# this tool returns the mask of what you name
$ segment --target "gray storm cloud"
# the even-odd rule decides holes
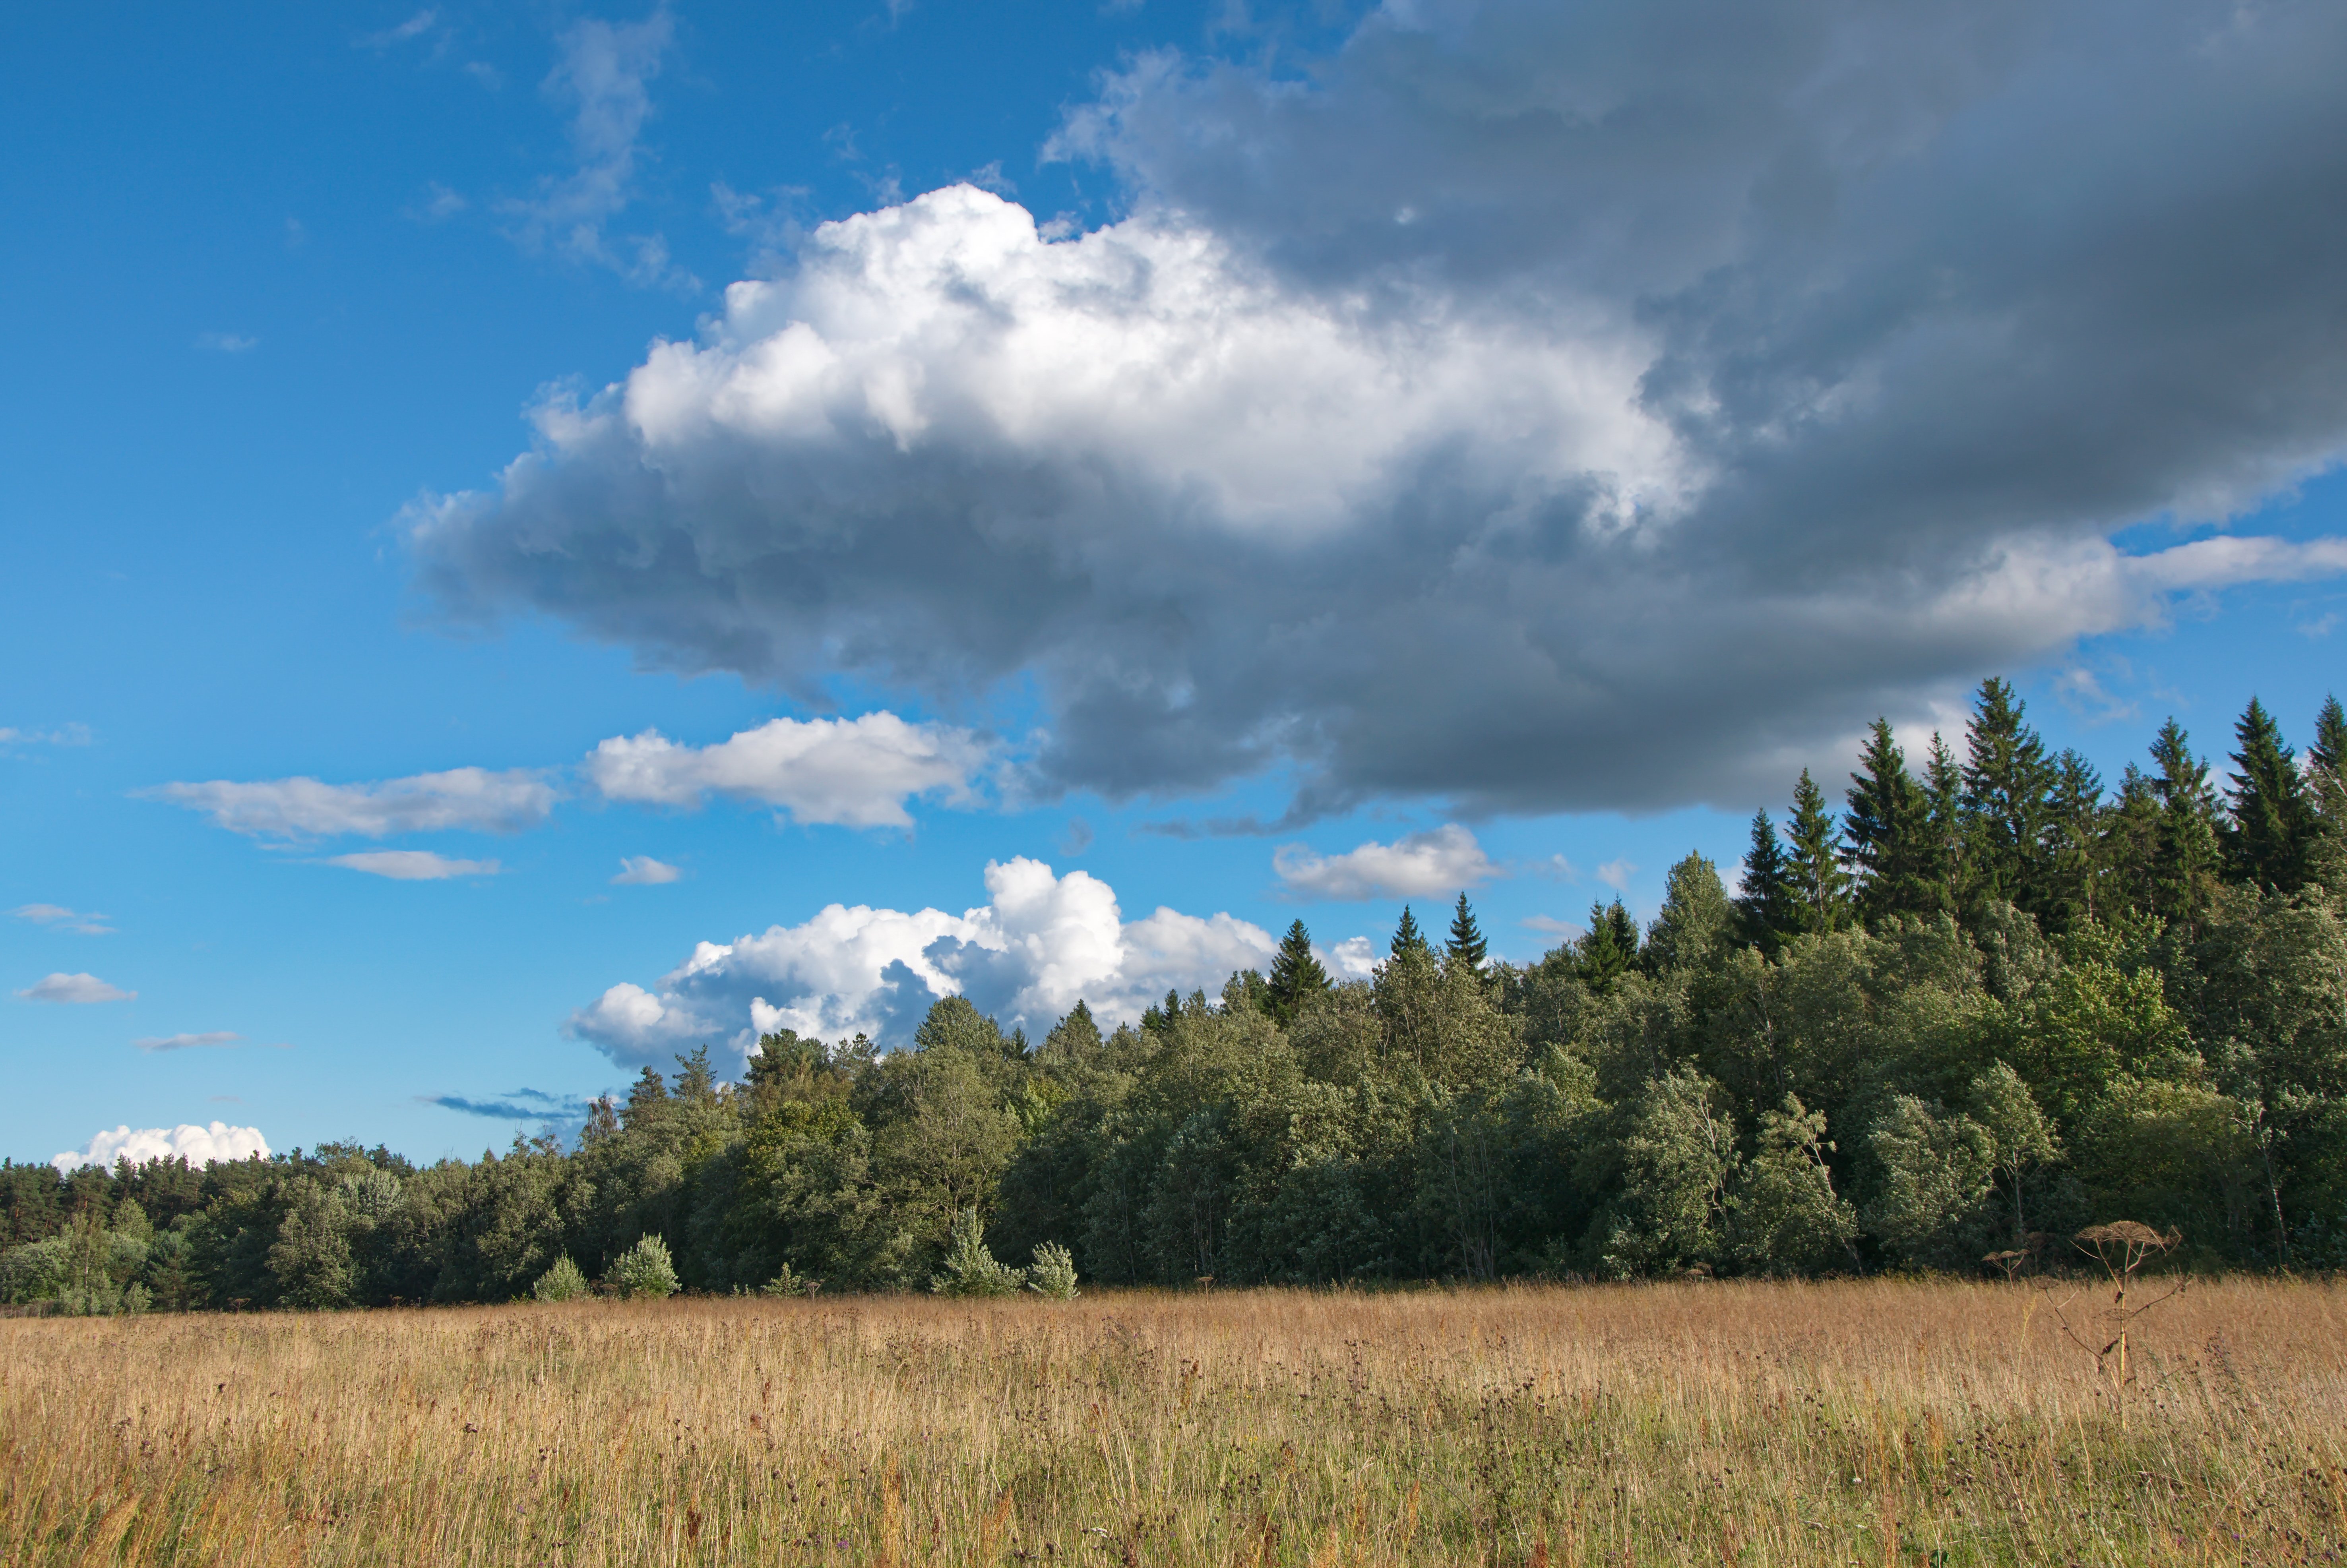
[[[2347,543],[2219,538],[2127,555],[2111,537],[2147,518],[2225,519],[2338,458],[2347,433],[2347,17],[2336,6],[2169,5],[1387,5],[1301,79],[1165,55],[1135,63],[1069,121],[1053,151],[1112,166],[1132,216],[1072,240],[1046,240],[1021,209],[965,186],[823,227],[779,278],[733,286],[722,318],[593,397],[540,407],[535,444],[488,488],[419,507],[408,533],[422,583],[458,617],[532,607],[681,670],[729,669],[812,698],[844,673],[978,712],[1010,682],[1033,681],[1051,713],[1036,786],[1173,794],[1278,766],[1294,772],[1298,817],[1380,796],[1438,797],[1466,812],[1743,803],[1877,711],[1912,714],[1974,678],[2156,617],[2177,592],[2347,570]]]

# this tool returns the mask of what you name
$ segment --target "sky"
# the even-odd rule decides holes
[[[1362,974],[1407,902],[1435,927],[1465,890],[1499,956],[1534,959],[1614,896],[1650,918],[1669,865],[1692,850],[1733,870],[1755,807],[1781,808],[1803,766],[1836,787],[1878,713],[1919,748],[1992,673],[2015,681],[2037,725],[2116,777],[2172,712],[2212,754],[2253,692],[2303,742],[2347,636],[2347,14],[2321,4],[948,4],[727,6],[25,7],[0,19],[0,193],[12,241],[0,248],[0,1153],[24,1162],[378,1142],[423,1161],[500,1146],[704,1042],[723,1071],[765,1028],[901,1043],[935,997],[958,992],[1038,1037],[1080,996],[1111,1021],[1253,964],[1300,917],[1338,975]]]

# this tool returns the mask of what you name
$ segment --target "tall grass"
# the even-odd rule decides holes
[[[318,1315],[0,1321],[0,1559],[11,1563],[1859,1563],[2333,1562],[2347,1533],[2347,1289],[2311,1284],[2229,1282],[2196,1286],[2140,1330],[2130,1425],[2029,1286],[1880,1282],[1350,1294],[1103,1294],[1070,1301],[700,1299]]]

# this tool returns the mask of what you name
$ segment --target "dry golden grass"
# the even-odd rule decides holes
[[[2024,1286],[1878,1282],[1355,1294],[1098,1295],[1077,1301],[705,1300],[342,1314],[0,1321],[0,1560],[9,1563],[2094,1563],[2336,1561],[2347,1535],[2347,1288],[2250,1281],[2199,1285],[2137,1326],[2137,1389],[2124,1432],[2090,1359],[2062,1338],[2042,1296]]]

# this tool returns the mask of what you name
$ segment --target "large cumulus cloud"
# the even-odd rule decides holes
[[[2207,540],[2129,555],[2111,537],[2147,518],[2225,518],[2338,456],[2347,418],[2347,15],[2316,4],[1397,4],[1301,79],[1168,56],[1139,61],[1071,119],[1060,149],[1116,168],[1132,215],[1077,238],[1047,239],[1019,207],[964,187],[823,227],[782,277],[738,284],[699,339],[658,344],[622,384],[538,410],[538,441],[491,488],[422,507],[410,534],[424,581],[458,614],[535,605],[678,668],[730,669],[811,695],[841,672],[972,705],[1036,681],[1051,725],[1035,763],[1044,784],[1171,794],[1282,764],[1299,779],[1298,816],[1379,795],[1443,796],[1468,811],[1735,802],[1876,710],[1913,714],[1980,675],[2156,616],[2176,591],[2347,568],[2336,541]]]
[[[985,867],[989,902],[956,915],[931,907],[913,912],[834,904],[796,927],[776,926],[727,943],[703,942],[652,989],[622,981],[572,1014],[565,1028],[622,1064],[660,1063],[700,1043],[746,1051],[760,1034],[782,1028],[828,1040],[861,1032],[889,1047],[907,1042],[936,999],[962,994],[1009,1028],[1020,1025],[1038,1037],[1081,999],[1106,1025],[1132,1020],[1170,989],[1215,989],[1235,969],[1267,967],[1276,944],[1264,929],[1224,913],[1203,918],[1162,907],[1142,919],[1126,922],[1111,886],[1080,870],[1059,876],[1046,864],[1021,857]]]

